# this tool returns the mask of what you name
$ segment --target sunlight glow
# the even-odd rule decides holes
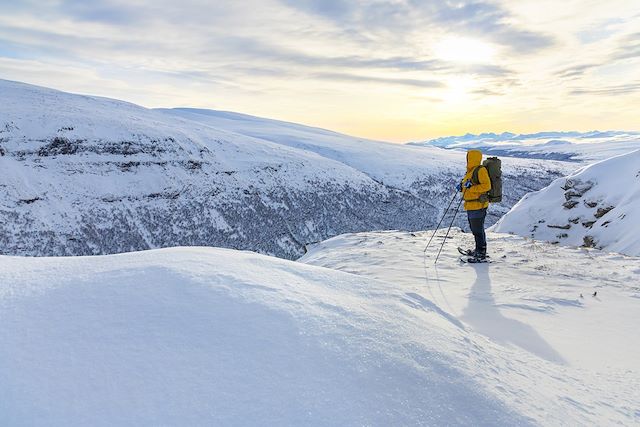
[[[443,100],[448,103],[457,103],[469,100],[470,96],[470,92],[474,87],[476,85],[474,79],[468,76],[457,76],[455,77],[449,78],[447,82],[448,90],[444,93]]]
[[[495,54],[495,50],[492,45],[482,41],[463,37],[447,37],[435,45],[435,55],[440,59],[453,62],[466,63],[486,63],[491,61]]]

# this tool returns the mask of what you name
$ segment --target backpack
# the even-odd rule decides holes
[[[476,167],[473,171],[471,180],[473,184],[477,185],[479,182],[478,174],[481,167],[486,167],[491,184],[491,189],[486,193],[481,196],[480,201],[487,201],[493,203],[498,203],[502,201],[502,184],[501,161],[498,157],[490,157],[485,160],[481,166]]]

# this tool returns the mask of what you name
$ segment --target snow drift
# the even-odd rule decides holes
[[[640,344],[636,325],[640,320],[637,260],[532,242],[513,235],[489,235],[494,265],[460,266],[455,246],[468,244],[471,237],[454,229],[436,270],[432,268],[432,253],[425,261],[422,247],[430,233],[368,233],[340,236],[317,245],[298,263],[247,252],[207,248],[176,248],[98,257],[26,258],[0,256],[0,411],[3,425],[381,425],[636,425],[640,418],[637,384],[640,379],[636,358]]]
[[[433,233],[372,232],[338,236],[313,246],[300,261],[355,274],[386,283],[387,291],[400,292],[405,303],[417,311],[424,326],[414,337],[418,342],[433,329],[434,324],[449,329],[449,339],[438,343],[439,348],[457,356],[455,363],[519,413],[528,416],[538,425],[637,425],[640,421],[640,396],[637,385],[640,381],[637,356],[640,352],[640,335],[636,332],[640,317],[640,259],[588,249],[569,248],[506,234],[488,233],[488,249],[493,261],[489,264],[465,264],[460,262],[457,247],[471,247],[474,241],[471,234],[452,229],[436,267],[433,263],[446,230],[438,231],[432,246],[423,254],[424,246]],[[503,420],[493,420],[489,425],[503,425]],[[387,317],[399,319],[396,312],[388,312]],[[471,425],[483,425],[484,421],[474,420]],[[505,425],[518,425],[520,421],[512,420]]]
[[[558,179],[546,188],[526,196],[493,227],[495,231],[512,233],[566,245],[593,247],[600,249],[638,256],[640,251],[640,150],[614,157],[588,166],[565,178]]]
[[[292,259],[303,254],[305,245],[340,233],[376,229],[423,229],[436,224],[451,194],[454,182],[464,168],[464,154],[433,148],[410,147],[359,139],[320,129],[232,113],[192,109],[152,110],[117,100],[70,94],[0,79],[0,253],[14,255],[80,255],[103,254],[170,246],[216,246],[254,250]],[[504,161],[505,184],[512,189],[488,221],[494,221],[527,192],[537,189],[574,169],[560,163],[515,161]],[[526,182],[517,177],[527,174]]]
[[[446,327],[424,324],[419,311],[406,306],[399,293],[367,278],[250,253],[219,249],[182,248],[100,257],[51,258],[0,258],[0,410],[3,425],[386,425],[451,424],[527,422],[527,418],[507,407],[498,397],[488,394],[472,375],[456,367],[455,355],[444,352],[439,344],[451,341]]]

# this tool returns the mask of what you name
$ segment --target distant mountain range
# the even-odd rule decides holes
[[[541,132],[529,134],[517,134],[506,132],[498,134],[494,133],[468,134],[460,136],[453,136],[443,137],[421,142],[411,142],[407,145],[418,146],[427,146],[461,150],[478,149],[489,155],[539,159],[547,159],[584,162],[601,160],[640,148],[640,132],[624,131],[598,131],[582,132],[569,131],[565,132]]]

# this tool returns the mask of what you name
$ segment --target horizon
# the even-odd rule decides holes
[[[445,136],[509,132],[524,134],[551,131],[636,131],[640,93],[640,3],[619,0],[604,5],[596,1],[576,0],[559,4],[538,1],[453,3],[407,1],[375,2],[265,0],[210,5],[191,0],[176,6],[168,2],[141,1],[132,6],[113,0],[102,0],[87,4],[79,0],[27,1],[5,5],[0,21],[0,77],[70,92],[119,99],[150,108],[203,108],[236,112],[318,127],[364,138],[394,142],[422,141]]]

